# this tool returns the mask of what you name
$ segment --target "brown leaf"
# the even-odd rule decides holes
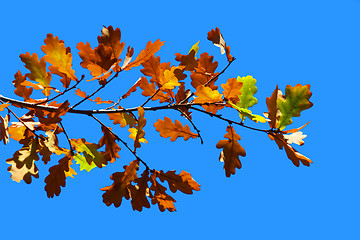
[[[128,186],[130,191],[131,202],[133,210],[136,210],[141,212],[143,207],[150,208],[150,204],[147,198],[148,195],[149,197],[149,192],[148,181],[150,181],[149,175],[149,171],[145,170],[140,178],[135,179],[133,182],[138,184],[134,186],[134,185],[129,184]]]
[[[272,94],[271,97],[267,97],[266,99],[266,103],[268,108],[268,118],[270,119],[269,126],[272,128],[277,128],[279,116],[279,110],[277,104],[277,100],[279,96],[279,94],[282,95],[280,89],[279,91],[278,86],[277,84],[276,88]]]
[[[185,69],[183,70],[189,71],[193,71],[198,65],[198,61],[195,57],[195,53],[196,54],[194,50],[191,50],[188,55],[183,55],[179,53],[174,54],[176,55],[176,56],[175,60],[180,62],[180,66],[185,66]]]
[[[66,155],[66,156],[59,160],[59,164],[51,167],[49,170],[49,174],[45,179],[45,190],[47,193],[48,198],[53,198],[55,194],[58,197],[61,191],[61,190],[60,186],[65,187],[66,183],[65,181],[66,177],[65,173],[69,171],[69,161],[71,161],[73,157],[72,155]]]
[[[220,140],[217,144],[216,146],[218,149],[223,148],[223,149],[220,155],[219,160],[224,163],[224,167],[227,178],[231,176],[231,174],[235,174],[235,170],[236,168],[240,169],[242,165],[239,159],[239,155],[240,156],[246,157],[246,153],[244,149],[238,142],[241,138],[235,131],[232,126],[228,126],[227,129],[227,134],[224,135],[225,138],[228,138],[228,140]]]
[[[119,154],[118,153],[121,149],[116,142],[117,139],[106,127],[102,126],[101,128],[104,135],[100,140],[98,146],[98,148],[100,148],[105,145],[105,154],[107,154],[109,155],[111,160],[109,161],[112,163],[117,159],[115,158],[119,158]]]
[[[185,171],[181,171],[179,175],[175,173],[177,171],[169,171],[165,173],[161,170],[159,174],[157,175],[161,181],[162,182],[167,181],[169,185],[171,191],[174,193],[178,190],[184,193],[189,194],[193,194],[193,190],[198,191],[200,190],[200,185],[193,179],[189,173]]]
[[[113,203],[115,207],[119,207],[121,205],[122,199],[124,196],[127,201],[130,197],[130,194],[129,187],[134,180],[138,178],[137,173],[138,168],[139,170],[139,164],[137,160],[133,161],[129,164],[130,165],[124,166],[125,171],[123,172],[117,172],[111,175],[110,179],[114,181],[114,183],[110,186],[104,187],[99,190],[106,191],[103,195],[103,202],[108,206],[112,205]]]
[[[122,128],[128,125],[132,128],[135,125],[136,121],[136,120],[133,114],[131,113],[123,112],[125,113],[110,113],[106,114],[108,115],[110,120],[113,120],[113,124],[120,124],[120,125]],[[119,107],[118,109],[120,109]]]
[[[35,110],[35,114],[37,118],[38,116],[39,122],[43,125],[49,125],[61,122],[63,120],[59,117],[62,116],[64,116],[67,112],[69,108],[70,103],[66,100],[65,102],[60,105],[56,111],[50,112],[46,112],[42,110],[38,109]]]
[[[217,73],[215,73],[215,71],[218,65],[218,62],[216,61],[213,62],[213,56],[209,56],[209,54],[207,53],[203,53],[200,57],[199,62],[199,66],[195,68],[195,70],[190,76],[192,80],[191,85],[196,89],[198,86],[207,84],[209,80],[213,78]],[[212,90],[216,90],[218,87],[214,85],[215,81],[215,80],[208,85]]]
[[[191,91],[189,89],[185,91],[185,83],[181,82],[177,93],[175,96],[176,102],[176,104],[178,104],[188,97],[191,93]],[[189,112],[189,108],[183,107],[178,108],[184,113],[186,114],[189,119],[191,119],[191,112]],[[184,102],[186,103],[189,101],[187,100]]]
[[[159,210],[163,213],[166,209],[170,212],[172,212],[176,211],[174,204],[175,200],[169,195],[165,192],[167,188],[163,186],[156,181],[156,177],[160,175],[158,171],[154,171],[150,178],[151,185],[150,190],[154,191],[156,193],[151,197],[152,201],[152,204],[158,204]]]
[[[141,51],[134,61],[130,62],[123,70],[129,70],[134,67],[136,67],[145,62],[153,55],[158,51],[159,51],[164,42],[160,42],[160,40],[156,40],[153,44],[150,40],[147,44],[144,50]]]
[[[124,99],[128,97],[128,95],[129,97],[131,93],[136,91],[138,86],[140,86],[141,80],[141,78],[139,78],[135,83],[128,91],[128,92],[121,97],[121,99]]]
[[[283,134],[281,133],[270,133],[268,135],[271,140],[275,140],[280,150],[284,148],[288,157],[293,163],[295,166],[299,167],[300,163],[300,161],[303,165],[307,166],[310,166],[310,163],[314,163],[311,160],[295,150],[290,144],[288,144]]]
[[[0,116],[1,123],[0,126],[0,142],[2,139],[5,146],[9,141],[9,129],[8,124],[10,119],[10,115],[8,114],[4,117]]]
[[[112,26],[107,27],[107,29],[104,25],[104,27],[101,32],[102,32],[102,36],[98,36],[97,40],[98,38],[99,45],[102,44],[106,47],[110,48],[112,53],[112,58],[117,60],[120,56],[124,48],[125,44],[124,42],[120,42],[121,38],[121,32],[119,28],[117,28],[114,30]]]
[[[140,140],[144,138],[145,134],[145,131],[142,129],[145,127],[146,123],[146,119],[144,117],[144,109],[142,107],[138,107],[138,112],[139,116],[138,120],[138,124],[136,128],[137,129],[137,133],[135,138],[134,141],[134,146],[135,148],[139,148],[141,147],[140,142]]]
[[[124,69],[130,62],[132,58],[134,50],[133,48],[129,46],[127,50],[126,57],[123,64],[121,68]]]
[[[220,48],[222,54],[226,53],[227,58],[229,62],[233,61],[233,58],[230,53],[230,46],[227,46],[221,33],[220,32],[219,28],[216,27],[215,31],[213,28],[209,33],[208,31],[208,35],[207,39],[213,42],[214,45]]]
[[[15,78],[16,79],[11,82],[14,84],[15,90],[14,89],[15,94],[19,96],[24,98],[24,101],[26,101],[30,99],[30,95],[32,94],[33,90],[33,88],[27,88],[27,87],[22,85],[22,83],[26,81],[26,77],[22,75],[20,71],[18,71],[14,76]]]
[[[165,137],[163,138],[171,137],[170,141],[174,141],[179,137],[184,137],[185,142],[186,141],[190,138],[194,138],[198,137],[198,134],[192,133],[188,125],[183,126],[180,121],[176,120],[175,119],[175,124],[172,122],[170,118],[166,117],[165,116],[164,121],[158,118],[158,121],[154,123],[154,127],[156,128],[156,131],[160,132],[160,136]]]

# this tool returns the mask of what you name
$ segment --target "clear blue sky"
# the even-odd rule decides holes
[[[162,61],[174,61],[174,52],[187,53],[190,47],[199,40],[200,52],[210,52],[219,63],[219,70],[226,65],[226,60],[206,38],[211,29],[219,27],[237,60],[222,77],[221,84],[231,77],[251,75],[257,80],[259,104],[252,110],[260,114],[266,110],[265,98],[271,94],[277,83],[283,91],[287,84],[294,85],[298,83],[311,85],[313,108],[302,113],[300,118],[294,120],[294,127],[312,121],[305,129],[305,145],[296,148],[315,162],[309,167],[295,167],[266,135],[240,128],[235,128],[248,155],[242,159],[243,168],[227,179],[218,158],[220,151],[214,146],[225,134],[226,124],[202,115],[194,115],[205,141],[204,146],[197,140],[171,142],[161,138],[150,128],[156,118],[163,118],[167,112],[149,113],[146,135],[150,143],[138,150],[139,155],[155,169],[188,171],[201,186],[201,191],[191,195],[175,194],[177,213],[162,213],[154,206],[139,213],[132,210],[129,202],[125,200],[120,208],[103,205],[101,188],[111,184],[110,176],[113,172],[122,171],[122,167],[134,159],[123,147],[119,161],[102,169],[96,169],[89,173],[77,170],[78,174],[74,179],[67,179],[67,184],[59,197],[48,199],[44,190],[44,179],[48,173],[48,167],[56,164],[58,159],[54,159],[44,168],[39,161],[40,177],[30,185],[11,181],[5,161],[20,147],[14,143],[4,147],[1,143],[0,180],[1,195],[0,204],[0,239],[86,239],[127,238],[224,239],[360,239],[360,197],[359,193],[360,175],[360,159],[357,150],[359,134],[358,113],[360,78],[360,0],[326,1],[156,1],[91,1],[5,1],[0,16],[2,56],[0,60],[2,72],[0,94],[16,98],[11,81],[18,68],[25,73],[19,54],[27,52],[41,54],[40,48],[47,33],[52,33],[72,48],[74,68],[78,75],[89,74],[79,66],[76,43],[89,41],[94,46],[103,24],[121,28],[123,42],[134,47],[136,55],[148,42],[160,39],[166,42],[159,53]],[[85,137],[89,141],[97,142],[101,135],[96,123],[84,117],[73,120],[68,116],[64,123],[73,138]],[[140,76],[139,67],[125,74],[112,83],[115,98]],[[128,102],[128,107],[136,106],[136,102]]]

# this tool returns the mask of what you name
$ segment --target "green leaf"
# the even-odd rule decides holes
[[[74,155],[74,159],[76,160],[76,164],[79,164],[80,166],[80,171],[87,170],[85,171],[90,172],[94,167],[95,169],[96,165],[92,163],[90,164],[86,161],[85,157],[78,153]]]
[[[243,120],[245,116],[252,120],[253,121],[257,123],[258,122],[265,123],[269,120],[259,115],[255,114],[252,113],[251,110],[250,110],[243,108],[240,107],[230,102],[227,103],[240,112],[238,113]]]
[[[238,82],[242,82],[243,84],[241,91],[242,94],[238,96],[240,101],[235,104],[238,106],[238,107],[248,109],[248,108],[253,106],[253,105],[257,104],[258,100],[254,97],[254,95],[257,91],[257,87],[255,86],[256,82],[256,79],[255,79],[251,76],[242,77],[238,76],[237,79]]]
[[[81,139],[75,140],[77,139],[71,139],[71,143],[75,148],[78,153],[83,153],[88,164],[96,163],[95,164],[96,166],[100,168],[107,163],[108,159],[106,159],[104,154],[103,153],[98,151],[98,145],[93,143],[89,143],[84,140],[86,139]]]
[[[278,107],[281,113],[278,128],[281,130],[285,128],[285,127],[293,122],[291,118],[300,116],[300,112],[309,108],[313,106],[313,103],[309,101],[312,94],[310,90],[310,85],[301,86],[303,85],[298,84],[294,87],[288,85],[285,90],[284,99],[280,98],[277,101]]]

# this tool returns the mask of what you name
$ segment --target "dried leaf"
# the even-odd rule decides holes
[[[5,146],[9,141],[9,129],[8,124],[10,119],[10,115],[8,114],[4,117],[0,116],[1,123],[0,126],[0,141],[2,140]]]
[[[123,70],[129,70],[134,67],[136,67],[145,62],[153,55],[158,51],[160,50],[161,46],[163,46],[164,42],[160,42],[160,40],[156,40],[153,44],[150,40],[147,44],[144,50],[141,51],[134,61],[130,62]]]
[[[100,152],[96,149],[98,149],[98,145],[93,143],[86,142],[86,141],[83,137],[82,139],[75,140],[77,139],[72,139],[70,140],[72,145],[76,150],[79,153],[83,153],[88,164],[96,163],[94,164],[98,167],[102,169],[103,165],[107,165],[107,162],[110,161],[109,157],[106,155],[101,150]]]
[[[300,145],[301,147],[304,143],[303,139],[308,136],[306,135],[304,135],[303,132],[299,131],[288,135],[284,135],[284,137],[286,140],[288,144],[290,144],[294,143]]]
[[[230,174],[235,174],[235,170],[236,168],[240,169],[242,165],[239,159],[239,156],[245,157],[246,153],[244,149],[238,142],[241,138],[235,131],[232,126],[228,126],[227,129],[227,134],[224,135],[225,138],[228,138],[228,140],[221,140],[217,143],[216,147],[219,149],[221,148],[223,149],[220,155],[219,160],[224,163],[224,167],[226,175],[226,177],[230,177],[232,175]]]
[[[174,193],[178,190],[184,193],[189,194],[193,194],[193,190],[198,191],[200,190],[200,185],[193,179],[189,173],[185,171],[181,171],[181,172],[178,176],[175,172],[177,171],[169,171],[165,173],[161,170],[159,174],[157,175],[161,181],[162,182],[167,181],[169,185],[171,191]]]
[[[210,80],[211,79],[217,75],[217,73],[215,73],[215,71],[218,65],[218,62],[216,61],[213,62],[213,56],[209,56],[209,54],[208,53],[204,53],[200,55],[200,58],[198,62],[198,66],[195,67],[195,71],[190,76],[192,80],[191,84],[196,90],[198,86],[207,84]],[[205,86],[209,86],[212,90],[217,90],[218,87],[214,85],[216,79],[209,84]]]
[[[221,33],[220,32],[219,28],[214,29],[216,30],[212,29],[209,33],[208,31],[208,35],[207,39],[213,42],[214,45],[220,48],[222,54],[226,53],[227,58],[229,62],[233,61],[233,58],[230,53],[230,46],[227,46]]]
[[[167,102],[171,102],[171,97],[165,94],[161,91],[158,91],[156,94],[155,84],[153,83],[150,84],[145,77],[141,77],[140,82],[140,87],[143,91],[141,95],[150,97],[153,96],[152,99],[153,101],[160,100],[160,103]]]
[[[221,86],[224,90],[223,92],[224,98],[232,102],[238,102],[239,100],[239,95],[241,95],[241,89],[243,85],[243,83],[238,81],[234,78],[229,78],[226,83],[227,84],[221,84]]]
[[[98,146],[98,148],[100,148],[105,145],[105,154],[107,154],[109,155],[111,160],[109,161],[112,163],[117,159],[115,158],[119,158],[119,154],[118,153],[121,149],[116,142],[117,138],[109,131],[109,129],[103,126],[101,128],[104,135],[100,140]]]
[[[156,131],[160,132],[160,136],[165,137],[163,138],[171,137],[170,141],[174,141],[179,137],[184,137],[185,142],[186,141],[190,138],[194,138],[198,137],[198,134],[192,133],[188,125],[183,126],[180,121],[176,120],[175,119],[175,124],[172,122],[170,118],[166,117],[165,116],[164,121],[158,118],[158,121],[154,123],[154,127],[156,128]]]
[[[129,191],[129,187],[131,184],[131,182],[138,178],[137,173],[138,168],[139,170],[139,164],[137,160],[133,161],[129,164],[130,165],[124,166],[125,171],[123,172],[117,172],[111,175],[110,179],[114,181],[114,183],[110,186],[104,187],[99,190],[106,191],[103,195],[103,202],[108,206],[112,205],[113,203],[115,207],[119,207],[121,205],[123,196],[127,201],[130,197]]]
[[[33,90],[33,88],[27,88],[27,87],[22,85],[22,83],[26,81],[26,76],[23,76],[19,70],[14,76],[15,78],[16,79],[11,82],[14,84],[15,90],[14,89],[15,94],[19,96],[24,98],[24,101],[26,101],[30,100],[30,95],[32,94]]]
[[[155,171],[150,177],[150,181],[152,185],[151,184],[150,190],[154,191],[156,193],[151,197],[152,201],[152,204],[158,204],[159,210],[163,213],[166,209],[170,212],[172,212],[176,211],[174,204],[175,200],[169,195],[165,192],[166,190],[167,189],[156,181],[156,177],[159,176],[159,172]]]
[[[196,90],[195,95],[197,96],[194,100],[195,103],[219,103],[223,102],[223,94],[220,94],[217,90],[213,90],[209,87],[207,87],[200,85]],[[209,104],[211,105],[202,105],[202,106],[206,111],[211,112],[215,114],[219,109],[223,108],[223,106],[217,106],[213,104]]]
[[[150,181],[149,175],[149,171],[145,170],[140,178],[135,179],[133,182],[137,184],[136,186],[129,184],[128,187],[130,191],[131,203],[133,210],[136,210],[141,212],[143,207],[150,208],[150,204],[147,198],[148,195],[149,197],[149,192],[148,181]]]

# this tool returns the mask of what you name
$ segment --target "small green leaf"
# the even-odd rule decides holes
[[[92,163],[90,164],[86,161],[85,157],[78,153],[74,155],[74,159],[76,160],[76,164],[79,164],[80,166],[80,171],[87,170],[85,171],[90,172],[94,167],[95,169],[96,165]]]
[[[106,159],[103,153],[104,152],[100,152],[96,149],[98,148],[97,144],[91,143],[86,142],[85,139],[81,139],[77,140],[75,139],[71,139],[71,143],[75,148],[78,153],[82,152],[84,154],[86,161],[90,164],[94,163],[96,166],[100,168],[107,163],[108,159]]]
[[[281,113],[278,128],[281,130],[285,128],[285,127],[293,122],[291,118],[300,116],[300,112],[309,108],[313,106],[313,103],[309,101],[312,94],[310,90],[310,85],[301,86],[303,85],[298,84],[294,87],[288,85],[285,90],[284,99],[280,98],[277,101],[278,107]]]
[[[238,96],[240,101],[235,104],[238,106],[238,107],[248,109],[248,108],[253,106],[253,105],[257,104],[258,100],[254,97],[254,95],[257,91],[257,87],[255,86],[256,82],[256,79],[255,79],[251,76],[242,77],[238,76],[237,79],[238,82],[242,82],[243,84],[242,88],[241,89],[241,95]]]

